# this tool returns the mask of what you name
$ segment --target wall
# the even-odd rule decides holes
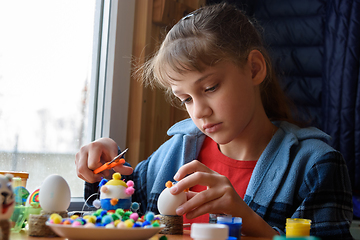
[[[168,139],[166,132],[168,128],[176,122],[187,117],[187,113],[172,106],[166,101],[162,90],[146,88],[140,84],[138,80],[133,77],[130,84],[130,92],[128,122],[127,135],[127,146],[130,150],[127,154],[127,160],[134,166],[139,162],[145,159],[165,141]],[[205,4],[205,0],[185,0],[181,1],[169,0],[137,0],[135,8],[134,40],[133,45],[133,55],[138,64],[142,64],[157,48],[161,42],[166,30],[171,28],[171,26],[181,19],[183,16]]]

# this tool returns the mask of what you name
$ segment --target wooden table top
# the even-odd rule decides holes
[[[60,238],[35,237],[29,237],[25,231],[21,231],[20,233],[16,233],[12,232],[10,238],[12,240],[66,240],[67,238]],[[183,235],[166,235],[167,239],[170,240],[192,240],[192,238],[190,236],[190,232],[189,230],[185,230]],[[263,238],[247,237],[243,236],[242,235],[241,240],[271,240],[271,238]],[[149,239],[152,240],[157,240],[163,235],[159,234]]]

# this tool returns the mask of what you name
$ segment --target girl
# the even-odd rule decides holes
[[[188,201],[177,209],[177,215],[184,215],[189,222],[209,220],[203,214],[212,213],[229,214],[243,219],[242,233],[246,235],[269,237],[284,232],[286,218],[306,218],[312,220],[311,234],[322,238],[351,239],[349,228],[352,216],[351,189],[347,169],[341,154],[325,143],[328,135],[314,128],[300,128],[293,124],[284,96],[277,82],[271,66],[270,60],[262,44],[259,34],[253,25],[245,15],[230,5],[221,4],[201,8],[183,18],[170,30],[156,55],[142,67],[144,83],[162,86],[185,107],[191,118],[175,124],[167,133],[173,137],[166,142],[146,160],[138,164],[130,178],[135,182],[136,190],[132,200],[141,203],[141,210],[158,212],[156,207],[158,196],[164,188],[166,181],[174,179],[179,182],[170,190],[174,195],[188,188]],[[100,177],[90,171],[100,166],[102,161],[108,161],[118,153],[118,146],[112,139],[104,138],[82,147],[76,158],[77,175],[85,180],[87,196],[95,190]],[[132,168],[125,166],[113,168],[122,174],[132,174]]]

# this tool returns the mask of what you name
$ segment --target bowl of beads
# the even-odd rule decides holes
[[[159,223],[160,219],[151,212],[149,212],[140,218],[138,214],[130,211],[125,211],[122,209],[111,210],[105,211],[107,210],[98,209],[97,211],[88,215],[80,216],[74,215],[68,218],[63,218],[59,215],[55,213],[51,215],[46,223],[53,231],[61,237],[67,238],[70,240],[80,240],[84,239],[91,240],[97,239],[110,240],[119,240],[123,239],[132,240],[141,240],[151,238],[165,227]]]

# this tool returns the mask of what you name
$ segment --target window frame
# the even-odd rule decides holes
[[[131,73],[132,52],[135,10],[135,1],[101,0],[96,0],[96,5],[94,26],[93,49],[90,89],[89,109],[88,136],[87,143],[103,137],[110,137],[115,140],[122,149],[126,148],[127,122]],[[82,197],[73,197],[68,211],[78,211],[83,210],[85,201]]]

